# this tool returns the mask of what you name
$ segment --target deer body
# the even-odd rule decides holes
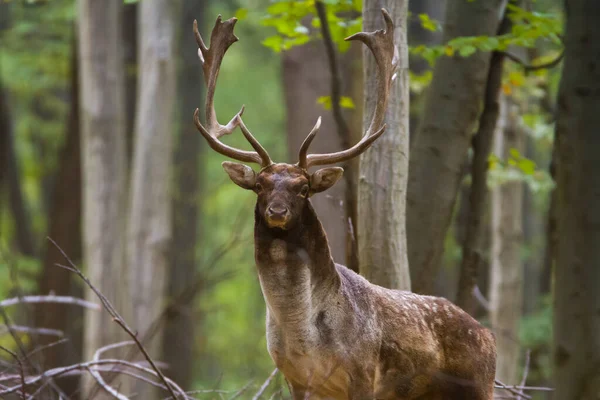
[[[495,364],[495,346],[493,336],[470,316],[445,299],[386,289],[372,284],[352,271],[332,261],[326,235],[312,207],[308,201],[298,228],[287,231],[268,227],[258,212],[255,221],[255,255],[260,283],[267,306],[267,340],[269,353],[292,387],[296,398],[351,399],[492,399]],[[460,382],[472,382],[462,388]]]
[[[223,22],[219,16],[211,35],[210,49],[206,45],[193,24],[207,86],[206,127],[200,122],[197,109],[194,115],[195,125],[213,150],[239,161],[259,164],[261,168],[257,174],[249,165],[224,161],[223,167],[234,183],[257,194],[255,213],[255,256],[261,287],[267,307],[267,337],[269,353],[290,384],[295,399],[408,400],[492,400],[495,368],[495,344],[492,334],[466,313],[445,299],[386,289],[370,283],[362,277],[333,261],[326,235],[310,202],[310,197],[333,186],[342,176],[343,168],[326,167],[309,174],[309,167],[339,163],[355,157],[365,151],[386,130],[383,122],[398,53],[393,43],[393,23],[386,11],[382,10],[387,29],[353,35],[349,40],[359,40],[369,47],[377,62],[379,98],[368,130],[359,142],[347,150],[326,154],[307,154],[310,144],[319,130],[320,119],[301,145],[298,164],[273,163],[267,152],[253,136],[242,121],[243,108],[226,126],[218,122],[213,104],[217,78],[224,53],[237,39],[233,33],[235,18]],[[255,151],[237,149],[220,142],[219,137],[232,133],[236,126],[240,129]]]

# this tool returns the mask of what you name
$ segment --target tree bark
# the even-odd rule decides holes
[[[0,126],[2,138],[0,142],[2,145],[0,159],[0,168],[3,170],[0,174],[0,184],[4,181],[5,185],[4,187],[7,193],[15,231],[15,241],[17,249],[23,256],[35,257],[35,246],[30,218],[30,214],[27,209],[26,199],[24,198],[21,185],[20,170],[14,140],[13,124],[8,95],[0,83]]]
[[[430,294],[438,271],[446,234],[462,177],[463,167],[473,130],[478,119],[490,62],[490,53],[478,52],[466,58],[456,55],[452,57],[443,56],[437,61],[425,104],[422,122],[411,149],[410,170],[407,198],[407,230],[409,259],[413,281],[413,292]],[[447,4],[443,43],[460,36],[496,35],[506,0],[484,1],[454,1]]]
[[[361,273],[371,282],[389,288],[410,290],[410,283],[406,247],[405,220],[405,202],[408,171],[409,129],[409,117],[408,54],[406,37],[408,2],[404,0],[363,0],[364,31],[371,31],[382,28],[381,8],[386,8],[394,20],[395,30],[395,44],[398,48],[400,59],[396,77],[392,84],[385,120],[387,130],[360,159],[358,191],[358,222],[359,264]],[[365,131],[370,123],[377,99],[377,66],[368,48],[363,48],[365,91],[363,126]]]
[[[176,88],[175,53],[175,42],[176,4],[170,0],[145,0],[139,4],[138,24],[139,34],[139,55],[138,96],[135,126],[134,149],[127,235],[127,259],[129,268],[130,322],[144,340],[151,355],[158,356],[163,335],[162,328],[149,333],[149,329],[159,316],[165,304],[165,294],[170,245],[172,237],[171,226],[171,194],[170,190],[172,150],[172,127]],[[151,396],[148,386],[139,384],[134,389],[141,399]]]
[[[503,382],[516,382],[518,378],[517,374],[519,366],[518,362],[520,349],[518,335],[519,321],[522,313],[523,297],[523,263],[521,259],[523,191],[523,181],[510,181],[493,188],[491,197],[492,217],[492,242],[490,296],[490,319],[496,334],[498,359],[496,376]],[[516,149],[523,155],[524,145],[523,133],[519,128],[517,122],[518,107],[508,99],[501,100],[505,122],[504,130],[500,124],[496,132],[495,153],[501,160],[508,160],[511,149]]]
[[[199,215],[201,186],[199,169],[201,138],[190,118],[195,108],[200,106],[200,100],[204,91],[202,74],[196,50],[197,45],[190,28],[197,17],[199,21],[199,29],[202,30],[205,9],[206,5],[204,1],[192,0],[184,0],[179,33],[179,51],[181,55],[178,76],[179,110],[180,128],[174,155],[175,159],[173,210],[173,264],[168,273],[168,299],[175,299],[195,281],[198,274],[196,251],[200,230],[198,219]],[[161,360],[169,364],[168,375],[183,388],[191,388],[194,357],[194,345],[196,341],[193,297],[186,299],[185,303],[175,305],[167,315]]]
[[[133,143],[135,116],[137,97],[137,78],[138,74],[137,55],[138,47],[137,43],[138,39],[138,30],[137,23],[139,2],[134,3],[124,4],[123,12],[122,36],[124,51],[125,75],[125,98],[126,120],[126,148],[128,171],[130,171],[133,151]]]
[[[556,132],[557,160],[557,232],[559,233],[555,274],[554,327],[554,351],[555,399],[589,400],[596,399],[600,390],[600,292],[597,287],[600,280],[600,188],[600,137],[597,130],[600,125],[600,41],[600,10],[596,0],[566,0],[565,58],[561,81],[559,87]]]
[[[82,192],[80,126],[79,115],[79,83],[77,45],[74,39],[71,69],[70,110],[67,125],[65,143],[59,158],[60,162],[53,190],[48,226],[48,236],[54,240],[71,259],[78,263],[82,256],[82,217]],[[66,307],[61,304],[41,304],[35,307],[35,326],[59,330],[66,333],[70,340],[67,345],[50,347],[43,353],[45,369],[81,362],[82,354],[81,342],[83,311],[80,307]],[[66,296],[72,295],[72,273],[64,269],[56,267],[55,263],[64,263],[64,258],[58,249],[46,240],[42,272],[38,281],[39,292],[44,295],[51,293]],[[66,394],[74,393],[79,385],[79,377],[69,377],[56,382]],[[38,345],[46,345],[56,339],[52,337],[40,337]]]
[[[82,157],[84,262],[89,278],[100,291],[118,308],[124,292],[123,278],[124,270],[124,245],[126,178],[124,84],[124,75],[121,42],[121,18],[122,0],[97,1],[91,0],[79,0],[78,26],[80,82],[81,153]],[[86,311],[84,359],[90,359],[98,348],[109,343],[115,343],[123,338],[119,327],[109,321],[103,313]],[[96,297],[90,290],[86,290],[86,298],[96,301]]]
[[[494,139],[494,132],[499,131],[498,124],[500,112],[500,97],[505,55],[501,52],[494,52],[492,55],[484,95],[483,110],[480,117],[478,130],[472,141],[473,154],[470,168],[471,178],[467,223],[462,249],[462,255],[456,304],[475,317],[476,306],[475,299],[473,292],[477,283],[483,260],[484,238],[483,231],[488,203],[488,162]],[[499,36],[508,32],[512,25],[510,19],[505,15],[498,30]]]
[[[338,134],[332,110],[325,110],[316,100],[322,96],[330,96],[331,75],[323,41],[313,41],[305,45],[295,47],[283,54],[282,74],[287,114],[288,153],[290,160],[297,161],[300,146],[312,128],[317,118],[322,115],[321,134],[315,138],[310,150],[315,153],[324,153],[342,150],[343,140]],[[347,183],[345,179],[340,181],[323,195],[313,197],[311,201],[327,234],[334,260],[339,263],[346,264],[348,224],[345,205],[346,199]],[[344,94],[352,92],[352,69],[355,65],[352,60],[352,49],[348,53],[343,55],[340,64],[340,70],[344,87]]]
[[[420,0],[418,1],[409,1],[409,11],[413,17],[409,19],[408,28],[408,37],[410,38],[412,46],[424,45],[429,46],[439,45],[442,38],[441,31],[433,32],[422,27],[422,25],[418,15],[425,14],[434,20],[442,20],[445,11],[447,0]],[[425,92],[415,93],[411,90],[410,95],[410,121],[409,125],[410,131],[410,139],[409,143],[411,143],[418,128],[423,109],[423,103]],[[429,63],[421,57],[411,57],[409,66],[410,70],[413,74],[420,75],[431,69]]]

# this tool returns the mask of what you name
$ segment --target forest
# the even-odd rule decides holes
[[[398,306],[407,313],[396,341],[406,358],[418,352],[409,342],[411,328],[428,321],[415,304],[445,304],[426,295],[446,298],[462,310],[442,328],[431,322],[431,336],[453,342],[464,365],[474,365],[484,345],[469,348],[451,334],[472,326],[494,333],[496,367],[489,397],[465,396],[451,398],[589,400],[600,398],[600,4],[598,0],[0,0],[0,399],[448,399],[433,396],[435,384],[416,395],[421,375],[415,358],[391,392],[348,388],[345,395],[299,392],[291,371],[300,371],[305,365],[280,362],[272,322],[318,371],[336,345],[354,355],[368,347],[366,334],[355,334],[381,314],[366,315],[361,325],[363,292],[354,295],[358,305],[346,309],[338,302],[344,321],[354,321],[341,330],[333,322],[331,303],[314,301],[324,284],[317,278],[329,270],[338,280],[338,266],[374,293],[395,293],[374,286],[412,292],[400,295]],[[280,266],[266,273],[265,258],[275,262],[280,255],[274,241],[262,251],[262,199],[273,168],[301,171],[298,179],[309,180],[292,202],[314,211],[321,224],[308,226],[310,246],[322,248],[318,266],[310,253],[308,282]],[[300,331],[307,335],[296,340],[275,305],[305,311],[297,302],[307,284],[313,304]],[[315,330],[330,337],[329,345],[303,354]],[[447,348],[433,352],[449,366],[454,358]],[[371,351],[358,368],[369,370]],[[339,383],[336,365],[326,376]],[[275,172],[274,190],[284,187]],[[288,263],[306,253],[287,254]]]

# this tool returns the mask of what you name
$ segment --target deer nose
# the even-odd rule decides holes
[[[285,206],[277,205],[272,205],[268,207],[268,213],[269,217],[279,218],[283,218],[287,215],[288,211],[288,210]]]

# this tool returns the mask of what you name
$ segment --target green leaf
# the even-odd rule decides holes
[[[434,32],[436,31],[438,27],[436,23],[432,20],[431,21],[430,16],[424,13],[423,14],[419,14],[419,18],[421,22],[421,26],[425,29]]]
[[[262,44],[267,47],[270,48],[277,53],[281,52],[283,45],[283,38],[279,36],[271,36],[262,41]]]
[[[463,57],[467,57],[473,54],[477,51],[477,48],[471,45],[465,45],[467,46],[460,47],[459,50],[459,54]]]
[[[342,96],[340,100],[340,106],[343,108],[355,109],[355,105],[352,99],[352,98],[346,96]]]
[[[248,15],[248,9],[245,8],[241,8],[236,11],[235,16],[238,20],[244,20]]]
[[[331,97],[329,96],[322,96],[317,99],[317,103],[322,105],[326,110],[330,110],[332,106]]]
[[[329,110],[332,108],[332,103],[331,96],[322,96],[317,99],[317,103],[322,105],[324,109]],[[345,96],[341,96],[339,104],[342,108],[346,108],[353,109],[355,108],[355,105],[352,99],[352,98]]]

